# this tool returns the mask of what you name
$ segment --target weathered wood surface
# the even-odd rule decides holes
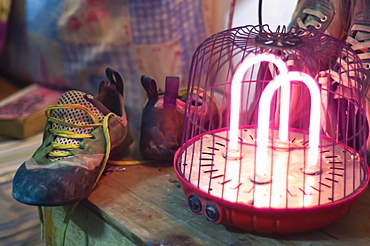
[[[122,171],[103,176],[96,188],[89,198],[81,203],[77,208],[67,232],[67,244],[74,241],[73,237],[84,235],[86,240],[79,243],[86,242],[87,238],[92,237],[95,243],[100,241],[102,245],[128,245],[132,242],[139,245],[271,245],[370,245],[370,188],[362,194],[358,203],[346,217],[330,225],[315,231],[291,235],[259,235],[228,228],[223,225],[216,225],[206,220],[204,216],[193,214],[186,204],[185,197],[172,166],[163,167],[137,165],[139,166],[128,166]],[[49,209],[46,215],[50,223],[56,224],[62,219],[64,212],[60,207]],[[97,229],[88,228],[87,224],[93,224],[90,220],[91,215],[101,220]],[[86,222],[81,223],[81,215]],[[51,241],[50,234],[49,230],[48,236]],[[117,237],[117,232],[122,235]],[[58,228],[54,228],[54,233]]]

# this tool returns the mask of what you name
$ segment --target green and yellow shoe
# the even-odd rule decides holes
[[[30,205],[45,206],[57,206],[75,203],[85,198],[90,194],[104,170],[108,160],[118,160],[127,154],[130,145],[133,141],[127,123],[123,102],[123,82],[118,73],[108,68],[106,73],[111,82],[101,82],[99,94],[96,98],[89,94],[80,91],[72,90],[63,94],[56,105],[50,106],[46,109],[47,120],[42,144],[31,158],[23,163],[17,171],[13,181],[13,197],[20,202]],[[113,103],[109,107],[109,102],[120,102]]]

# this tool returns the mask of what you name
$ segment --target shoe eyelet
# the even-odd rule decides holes
[[[319,23],[316,25],[315,26],[316,29],[320,29],[322,25],[320,24],[322,23]]]
[[[324,22],[328,20],[328,18],[329,17],[325,16],[319,20],[323,21],[321,22]]]
[[[367,70],[370,69],[370,63],[366,63],[365,69]]]

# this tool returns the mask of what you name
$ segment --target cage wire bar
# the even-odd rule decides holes
[[[368,182],[367,147],[368,127],[365,108],[365,95],[367,86],[360,60],[352,49],[346,44],[326,35],[297,28],[286,30],[284,26],[272,32],[268,25],[258,26],[249,25],[223,31],[208,38],[198,47],[193,57],[189,79],[182,144],[175,157],[175,169],[185,191],[190,209],[197,214],[204,214],[211,222],[229,224],[249,230],[265,232],[279,232],[286,233],[307,230],[325,225],[346,214]],[[260,140],[257,134],[259,115],[266,114],[264,105],[259,105],[261,95],[268,84],[281,74],[276,64],[269,62],[259,62],[249,67],[241,82],[237,152],[230,155],[230,117],[232,98],[236,96],[231,94],[233,77],[239,65],[259,54],[272,54],[284,62],[289,72],[297,71],[306,74],[316,81],[320,94],[318,98],[312,96],[302,80],[290,81],[290,98],[286,98],[281,87],[273,95],[270,106],[267,159],[266,172],[267,179],[263,181],[256,179],[257,161],[257,145]],[[322,208],[328,219],[319,222],[297,227],[294,223],[284,227],[257,226],[256,221],[252,222],[247,219],[240,221],[235,217],[265,216],[270,215],[269,220],[283,222],[281,215],[291,211],[305,213]],[[320,129],[317,164],[318,170],[311,173],[307,172],[309,146],[310,106],[313,100],[320,100]],[[285,99],[289,101],[289,118],[288,141],[279,141],[280,110]],[[339,208],[345,206],[336,217],[330,211]]]

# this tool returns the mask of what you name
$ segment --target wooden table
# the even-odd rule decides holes
[[[78,205],[69,224],[66,239],[66,245],[184,245],[302,245],[370,245],[370,192],[369,188],[362,194],[358,203],[346,217],[330,225],[315,231],[291,235],[260,235],[225,227],[224,225],[216,225],[206,220],[204,216],[193,214],[186,204],[185,196],[171,164],[166,166],[146,165],[126,166],[124,170],[103,176],[91,196]],[[67,207],[50,207],[45,209],[46,229],[46,241],[48,245],[58,245],[61,226]]]

